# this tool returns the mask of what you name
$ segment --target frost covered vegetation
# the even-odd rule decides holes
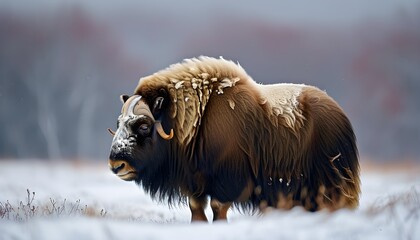
[[[300,208],[295,208],[289,211],[268,211],[262,215],[252,215],[242,214],[235,210],[228,212],[228,223],[222,222],[209,224],[199,223],[190,224],[190,213],[188,207],[182,205],[171,208],[155,202],[136,185],[119,180],[103,165],[89,165],[74,163],[53,163],[18,161],[2,161],[0,165],[0,239],[161,239],[175,238],[190,239],[277,239],[420,239],[420,178],[417,167],[380,171],[376,168],[362,169],[362,194],[359,207],[356,211],[340,210],[332,213],[325,211],[309,213]],[[211,210],[207,208],[206,215],[211,216]],[[20,172],[17,180],[15,172]]]
[[[387,223],[394,225],[400,235],[400,239],[416,239],[413,235],[416,230],[420,225],[420,198],[418,190],[414,186],[410,191],[402,194],[397,194],[384,197],[385,198],[380,198],[368,209],[367,214],[376,217],[383,215],[388,216]]]
[[[67,198],[61,201],[59,201],[49,197],[49,202],[42,204],[38,204],[34,203],[35,196],[35,192],[31,192],[27,188],[27,198],[23,200],[16,204],[10,203],[7,199],[5,203],[0,201],[0,219],[11,220],[19,222],[27,221],[35,217],[61,217],[78,216],[101,217],[105,217],[106,212],[103,208],[98,211],[94,208],[81,204],[81,200],[79,199],[74,202],[67,202]]]
[[[67,198],[60,201],[50,198],[48,202],[44,203],[34,203],[35,196],[36,192],[31,192],[27,188],[27,195],[26,199],[14,204],[6,200],[6,202],[0,202],[0,219],[19,222],[24,222],[36,217],[71,217],[76,216],[95,217],[100,217],[104,218],[107,214],[106,210],[88,206],[82,204],[80,199],[73,202],[67,202]],[[404,193],[396,194],[378,198],[372,205],[368,207],[364,214],[375,217],[381,214],[388,214],[392,222],[401,226],[408,221],[412,223],[410,225],[402,228],[409,230],[414,230],[414,227],[420,222],[420,196],[418,190],[413,186],[410,190]],[[406,214],[402,216],[399,215],[399,207],[406,211]],[[142,218],[128,218],[124,220],[138,220]],[[110,216],[108,217],[111,219],[114,217]],[[333,216],[334,212],[329,215]],[[268,211],[275,211],[274,209]],[[286,211],[280,211],[284,213]]]

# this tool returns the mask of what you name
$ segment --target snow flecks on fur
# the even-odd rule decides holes
[[[179,141],[186,144],[189,143],[196,133],[196,129],[201,123],[201,119],[204,113],[207,104],[213,92],[219,95],[223,94],[226,88],[232,88],[240,81],[252,81],[251,77],[247,75],[243,68],[231,61],[207,57],[201,57],[197,58],[187,59],[180,63],[174,64],[165,69],[154,74],[140,79],[139,84],[134,92],[141,95],[141,90],[144,85],[155,89],[166,88],[172,100],[171,111],[170,116],[176,121],[174,126],[175,134]],[[235,104],[232,100],[227,103],[234,110]]]
[[[304,117],[300,108],[299,107],[298,96],[299,98],[303,88],[307,85],[299,84],[294,84],[280,83],[282,84],[264,85],[258,85],[261,92],[264,97],[261,100],[261,104],[268,104],[271,110],[272,115],[277,116],[275,117],[281,116],[284,120],[287,127],[294,129],[302,124]],[[296,127],[296,122],[301,123]]]
[[[221,81],[220,82],[217,88],[216,92],[219,94],[223,94],[223,89],[228,87],[232,87],[235,86],[236,82],[238,82],[240,79],[236,77],[236,78],[231,79],[227,78],[225,78]]]
[[[184,81],[180,81],[175,84],[175,89],[177,89],[177,90],[181,88],[183,85]]]
[[[235,106],[235,102],[233,100],[229,99],[228,98],[228,102],[231,109],[234,110]]]
[[[305,85],[291,84],[281,84],[265,85],[257,84],[245,71],[240,65],[222,58],[218,59],[209,57],[203,57],[187,59],[180,63],[174,64],[165,69],[154,74],[140,79],[139,83],[134,93],[142,96],[142,88],[147,89],[156,89],[165,88],[169,94],[172,101],[170,112],[170,117],[174,119],[174,125],[175,135],[180,142],[187,145],[196,134],[207,105],[211,95],[223,95],[226,89],[235,87],[239,83],[243,85],[255,86],[260,98],[260,105],[266,105],[269,110],[269,114],[274,125],[282,124],[291,129],[297,130],[303,125],[304,117],[300,108],[298,99]],[[228,99],[227,103],[231,109],[235,108],[235,99]]]

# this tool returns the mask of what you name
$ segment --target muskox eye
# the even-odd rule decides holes
[[[138,129],[138,132],[142,135],[144,136],[149,134],[150,132],[150,128],[148,124],[144,123],[140,125]]]

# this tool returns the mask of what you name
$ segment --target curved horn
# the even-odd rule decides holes
[[[169,135],[165,133],[165,132],[160,121],[158,121],[154,124],[156,124],[156,129],[159,134],[163,139],[168,140],[172,139],[174,135],[174,133],[173,129],[171,129]]]
[[[107,129],[109,133],[113,136],[115,136],[115,132],[111,129],[109,128]]]

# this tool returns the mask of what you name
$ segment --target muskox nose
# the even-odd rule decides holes
[[[124,160],[114,160],[110,159],[109,162],[109,166],[110,170],[120,178],[123,180],[128,181],[134,180],[138,175],[138,174],[135,168],[129,164],[130,163]]]
[[[115,174],[117,174],[120,170],[124,169],[125,165],[125,163],[121,161],[117,161],[119,162],[115,162],[114,164],[110,164],[109,166],[111,171]]]

